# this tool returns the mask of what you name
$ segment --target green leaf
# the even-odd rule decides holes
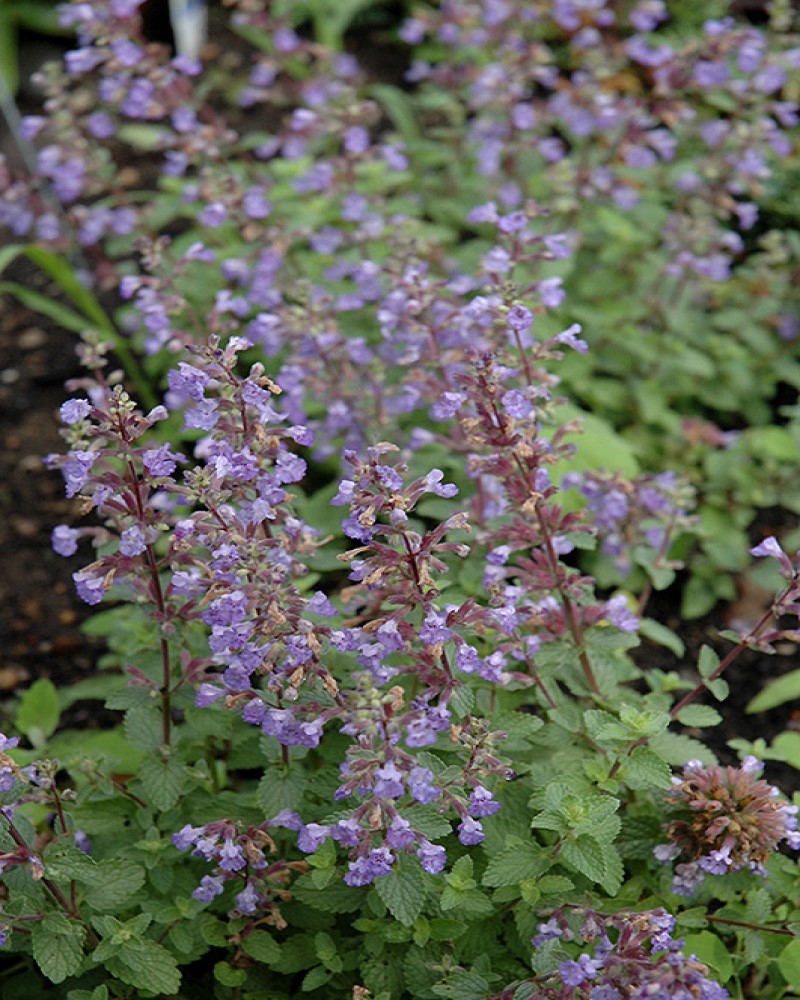
[[[428,892],[428,876],[423,872],[417,859],[402,854],[397,865],[391,873],[375,880],[375,889],[391,914],[405,926],[412,926],[423,910]]]
[[[702,931],[697,934],[686,936],[683,950],[685,954],[695,954],[699,960],[710,967],[717,975],[722,985],[733,975],[733,961],[729,950],[719,937],[710,931]]]
[[[622,885],[624,877],[624,867],[619,854],[615,847],[608,845],[603,845],[603,859],[605,867],[605,874],[601,882],[603,889],[611,896],[617,896]]]
[[[217,982],[226,987],[233,989],[240,987],[245,983],[247,976],[246,970],[233,967],[229,962],[221,961],[214,964],[214,977]]]
[[[137,749],[143,751],[155,751],[163,742],[163,726],[161,710],[153,704],[146,704],[129,708],[124,717],[124,731],[129,742]]]
[[[467,924],[456,919],[448,918],[435,918],[430,921],[429,927],[430,939],[437,941],[443,941],[454,940],[461,936],[467,929]]]
[[[433,807],[420,804],[415,804],[409,808],[404,810],[404,815],[410,823],[413,829],[418,831],[430,840],[436,840],[448,835],[451,831],[450,821],[445,818]]]
[[[645,618],[640,621],[639,634],[657,643],[670,651],[678,658],[682,658],[685,652],[685,645],[678,635],[661,623],[649,618]]]
[[[746,920],[754,923],[765,924],[770,922],[772,915],[772,910],[773,904],[771,894],[764,888],[758,888],[750,891],[747,895],[747,899]]]
[[[46,877],[58,882],[68,881],[72,879],[93,878],[99,867],[94,859],[74,846],[62,846],[50,845],[43,855]]]
[[[265,773],[258,785],[257,798],[259,804],[268,818],[274,817],[284,809],[296,810],[300,804],[307,784],[307,776],[296,768],[287,771],[274,767]]]
[[[550,857],[533,844],[515,843],[502,851],[491,859],[484,873],[482,881],[483,885],[493,887],[512,885],[541,876],[551,865]]]
[[[124,943],[118,952],[105,961],[109,973],[139,990],[152,992],[157,995],[170,995],[178,992],[181,981],[181,975],[174,957],[155,940],[130,940]]]
[[[765,711],[795,700],[800,699],[800,670],[796,670],[770,681],[748,704],[746,709],[747,713],[757,713]]]
[[[788,943],[780,954],[777,959],[778,968],[785,979],[789,984],[795,984],[800,982],[800,939],[794,939]]]
[[[718,724],[722,721],[722,716],[717,710],[710,706],[696,704],[686,705],[677,716],[677,720],[683,725],[700,728],[712,727]]]
[[[135,389],[141,403],[147,410],[156,405],[157,400],[150,382],[144,375],[125,337],[119,334],[114,324],[95,296],[78,278],[69,262],[61,255],[32,244],[16,244],[5,247],[0,254],[0,273],[18,256],[24,255],[45,272],[61,289],[85,318],[80,330],[94,327],[113,343],[115,351]],[[14,283],[4,283],[13,287],[8,290],[19,297],[19,291],[26,295],[29,290]],[[43,307],[44,314],[51,315],[47,303],[40,300],[37,308]]]
[[[108,1000],[108,991],[106,985],[101,985],[92,990],[70,990],[67,995],[67,1000]]]
[[[603,846],[592,836],[584,834],[571,841],[567,839],[562,846],[561,855],[564,861],[591,880],[600,883],[606,878],[607,870]]]
[[[81,333],[86,330],[88,322],[86,317],[70,309],[62,303],[32,289],[26,287],[15,282],[6,281],[0,283],[0,294],[7,294],[12,295],[21,303],[33,312],[46,316],[64,329],[76,333]]]
[[[55,8],[39,0],[15,0],[13,7],[15,16],[19,25],[37,33],[41,35],[52,35],[70,37],[70,30],[61,25]]]
[[[630,443],[615,431],[610,423],[598,416],[586,412],[568,402],[558,408],[558,420],[562,425],[568,421],[579,419],[581,426],[581,434],[571,436],[575,447],[575,453],[567,460],[560,460],[551,470],[551,476],[557,483],[567,471],[581,471],[600,468],[619,473],[628,478],[632,478],[638,474],[639,467],[634,450]]]
[[[489,995],[489,984],[486,979],[474,972],[459,970],[449,975],[446,982],[435,985],[430,990],[435,996],[446,998],[446,1000],[485,1000]]]
[[[339,879],[329,882],[323,890],[317,886],[313,879],[313,873],[306,873],[295,881],[292,888],[294,898],[314,909],[327,913],[349,913],[358,910],[362,905],[365,895],[357,889],[349,886]]]
[[[34,959],[44,975],[53,983],[60,983],[78,971],[84,959],[83,949],[86,933],[86,927],[74,920],[68,920],[60,914],[48,914],[45,919],[33,923],[31,934]]]
[[[476,889],[459,890],[447,885],[443,891],[440,903],[442,911],[458,909],[460,914],[467,918],[474,917],[487,916],[495,911],[491,901],[484,893]]]
[[[145,882],[145,870],[133,861],[121,859],[105,859],[98,864],[85,891],[86,902],[96,911],[112,911],[119,912],[129,899],[136,894]]]
[[[706,764],[717,764],[717,759],[713,752],[704,744],[697,740],[682,734],[668,731],[657,735],[650,740],[650,747],[661,757],[673,766],[683,766],[689,759],[697,759]]]
[[[18,52],[17,26],[14,18],[4,11],[0,10],[0,78],[0,86],[5,86],[11,95],[16,94],[19,82],[18,60],[17,56]]]
[[[800,733],[793,731],[786,731],[778,735],[771,744],[769,752],[769,759],[775,759],[780,760],[800,770]]]
[[[16,726],[28,738],[35,748],[40,749],[56,729],[60,718],[60,711],[58,693],[53,683],[47,679],[38,679],[22,696],[16,715]]]
[[[465,855],[457,860],[453,866],[451,872],[445,876],[446,883],[456,889],[466,889],[474,887],[476,883],[473,878],[473,860],[469,855]]]
[[[163,812],[172,808],[177,802],[184,788],[187,776],[185,767],[179,759],[171,758],[164,760],[158,755],[153,754],[142,761],[138,776],[141,781],[150,804],[155,808]]]
[[[629,787],[637,789],[660,788],[667,788],[671,786],[672,771],[668,763],[652,750],[646,747],[635,747],[630,755],[624,758],[621,777]]]
[[[396,87],[388,84],[376,83],[369,87],[369,91],[372,95],[383,107],[394,127],[406,143],[414,143],[420,136],[416,113],[408,94]]]
[[[641,711],[628,704],[623,704],[620,708],[620,717],[623,723],[630,728],[631,732],[638,738],[655,736],[659,733],[666,731],[670,723],[670,717],[668,713],[651,710],[645,710]]]
[[[714,680],[705,680],[705,686],[717,701],[723,701],[729,696],[729,686],[726,680],[720,677]]]
[[[570,879],[563,876],[553,875],[545,875],[535,883],[542,897],[550,896],[554,896],[563,898],[574,889],[574,883]]]
[[[302,992],[310,992],[326,984],[330,979],[333,973],[322,965],[319,965],[309,971],[305,976],[301,985]]]
[[[242,944],[242,951],[263,963],[269,964],[279,960],[280,956],[280,946],[268,932],[256,929],[245,938]]]
[[[707,679],[719,665],[720,659],[718,655],[712,648],[704,644],[701,648],[698,661],[698,670],[702,679]]]

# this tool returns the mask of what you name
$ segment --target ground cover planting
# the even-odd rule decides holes
[[[729,725],[730,682],[744,687],[753,712],[792,703],[800,671],[755,685],[741,666],[795,648],[800,592],[796,514],[800,511],[796,205],[799,40],[788,3],[749,12],[729,5],[591,0],[456,0],[424,5],[229,2],[213,12],[212,46],[196,61],[145,38],[138,0],[67,3],[60,21],[76,38],[63,63],[40,72],[43,108],[21,120],[19,142],[33,169],[1,168],[2,290],[74,338],[82,373],[70,379],[58,414],[64,446],[45,461],[62,479],[73,517],[52,527],[52,548],[71,563],[76,598],[91,610],[84,632],[105,645],[96,673],[75,685],[42,676],[11,704],[0,728],[2,996],[83,999],[157,997],[523,1000],[527,998],[789,998],[800,995],[796,733]],[[686,649],[693,620],[719,613],[719,633]],[[71,726],[69,707],[81,699],[96,705],[96,725]],[[49,277],[44,292],[13,278],[21,260]],[[731,602],[745,584],[762,597],[746,615]]]

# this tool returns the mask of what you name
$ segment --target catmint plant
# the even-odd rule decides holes
[[[792,378],[789,276],[797,250],[789,233],[746,244],[790,155],[795,116],[789,93],[798,55],[790,35],[722,17],[685,30],[665,4],[465,2],[412,11],[391,42],[409,59],[403,88],[310,38],[298,7],[236,0],[229,27],[254,48],[240,69],[176,57],[143,37],[137,0],[68,4],[62,16],[77,38],[64,66],[42,71],[45,107],[24,126],[38,153],[37,178],[4,178],[0,220],[62,284],[82,369],[59,413],[66,450],[50,457],[77,517],[51,529],[55,552],[83,559],[72,580],[109,652],[86,694],[120,715],[118,726],[76,734],[58,728],[58,692],[37,680],[0,736],[0,939],[15,956],[9,995],[106,996],[448,998],[785,997],[798,977],[796,807],[765,778],[754,755],[720,761],[701,738],[716,723],[744,649],[772,650],[797,612],[796,566],[772,535],[750,549],[775,561],[784,585],[757,623],[672,669],[653,669],[644,638],[682,649],[666,623],[645,618],[653,591],[669,588],[684,559],[700,574],[711,514],[731,486],[716,461],[759,444],[724,424],[747,387],[735,372],[742,345],[764,347],[769,384]],[[714,369],[704,420],[687,404],[687,378]],[[68,280],[52,255],[78,249],[83,271]]]

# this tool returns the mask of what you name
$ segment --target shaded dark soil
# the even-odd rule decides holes
[[[702,730],[684,729],[685,733],[702,741],[712,749],[723,764],[738,764],[739,754],[727,745],[733,739],[753,741],[762,738],[769,744],[779,733],[793,729],[800,730],[800,711],[790,704],[757,714],[747,714],[747,706],[769,681],[799,668],[796,642],[783,640],[776,643],[774,655],[745,649],[724,674],[731,692],[725,702],[719,703],[708,693],[698,698],[698,703],[712,705],[724,718],[717,728]],[[732,647],[732,642],[720,636],[720,631],[730,628],[752,627],[769,605],[771,593],[751,587],[743,578],[740,584],[740,594],[735,602],[717,607],[711,615],[695,620],[682,620],[680,614],[680,594],[677,588],[654,594],[646,613],[678,634],[686,646],[685,658],[679,662],[668,650],[645,639],[633,653],[638,663],[646,669],[678,670],[693,683],[698,680],[696,665],[702,645],[710,645],[722,659]],[[780,787],[789,798],[800,787],[800,771],[789,765],[774,761],[765,761],[765,776]]]
[[[65,397],[63,382],[78,373],[73,336],[34,315],[6,295],[0,299],[0,727],[9,714],[11,693],[43,676],[59,685],[69,684],[92,673],[99,649],[80,634],[79,628],[89,609],[80,606],[73,593],[71,573],[82,565],[82,558],[62,559],[50,549],[49,536],[55,524],[77,521],[77,506],[65,498],[61,476],[42,467],[43,455],[63,449],[57,422],[58,408]],[[31,267],[17,264],[5,277],[46,291],[48,281]],[[78,712],[72,720],[77,725],[91,724],[91,718]]]

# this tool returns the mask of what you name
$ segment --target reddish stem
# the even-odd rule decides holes
[[[741,640],[738,645],[729,651],[712,673],[687,694],[671,709],[670,714],[673,719],[678,715],[681,710],[696,699],[706,688],[709,682],[716,680],[730,665],[751,643],[755,641],[768,623],[775,618],[774,608],[783,602],[794,587],[794,583],[784,590],[775,602],[762,616],[746,637]]]

